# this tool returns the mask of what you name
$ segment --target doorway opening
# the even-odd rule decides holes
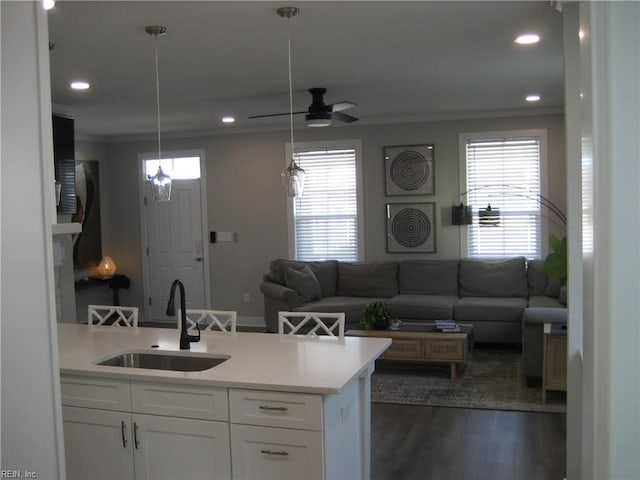
[[[204,171],[204,150],[183,152],[167,152],[166,157],[160,160],[153,154],[141,154],[139,158],[140,170],[140,199],[143,276],[145,307],[142,316],[146,322],[176,322],[176,318],[167,316],[166,311],[170,286],[174,279],[180,279],[185,284],[187,309],[206,309],[210,306],[209,255],[207,241],[206,185]],[[154,175],[159,166],[172,178],[171,201],[155,201],[146,175]]]

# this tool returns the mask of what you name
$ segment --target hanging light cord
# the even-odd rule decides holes
[[[156,84],[156,95],[157,117],[157,131],[158,153],[158,159],[160,162],[161,156],[161,138],[160,115],[160,98],[159,87],[160,89],[159,78],[158,41],[158,34],[154,34],[155,40],[155,62]]]
[[[293,111],[292,88],[292,77],[291,44],[291,18],[287,16],[288,30],[288,69],[289,91],[290,115],[290,130],[291,144],[292,166],[296,166],[294,158],[294,148],[293,125]]]

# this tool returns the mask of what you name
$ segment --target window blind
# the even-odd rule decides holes
[[[528,258],[539,258],[541,254],[540,207],[538,200],[540,193],[540,138],[511,138],[476,140],[466,140],[467,193],[466,200],[468,204],[473,206],[473,223],[468,228],[468,256],[481,257],[497,257],[524,256]],[[498,225],[481,225],[479,221],[479,209],[487,208],[490,204],[493,210],[499,210],[500,217]]]
[[[358,211],[356,169],[356,150],[351,148],[326,150],[296,151],[295,155],[296,163],[305,170],[306,176],[303,196],[294,200],[294,226],[296,258],[300,260],[313,261],[332,259],[355,262],[358,258]]]

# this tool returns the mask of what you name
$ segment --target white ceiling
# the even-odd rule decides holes
[[[162,130],[165,135],[187,132],[217,133],[288,127],[288,117],[248,120],[249,115],[288,112],[287,21],[274,13],[279,6],[296,5],[302,12],[291,20],[294,110],[305,110],[310,102],[309,87],[327,87],[326,103],[348,100],[359,105],[345,112],[361,119],[351,125],[490,115],[562,111],[563,103],[562,16],[548,1],[525,2],[337,1],[308,2],[187,1],[59,1],[49,13],[49,37],[55,48],[50,51],[53,104],[68,107],[76,120],[76,132],[105,139],[154,134],[156,125],[154,39],[143,31],[146,25],[165,25],[169,32],[159,39]],[[542,38],[538,45],[518,46],[512,40],[524,31],[536,31]],[[85,79],[93,85],[89,91],[71,91],[68,86],[73,79]],[[526,104],[523,96],[534,91],[543,97],[537,105]],[[237,120],[233,126],[222,125],[221,116],[231,113]],[[304,115],[296,116],[296,128],[304,128]]]

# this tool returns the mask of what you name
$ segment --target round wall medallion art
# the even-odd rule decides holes
[[[410,146],[394,146],[384,147],[386,191],[386,195],[427,195],[435,193],[434,184],[434,145],[412,145]]]
[[[390,173],[392,182],[401,189],[410,191],[418,189],[423,186],[430,176],[430,169],[426,159],[423,155],[415,151],[409,150],[400,153],[391,160]]]
[[[387,252],[392,253],[432,253],[436,252],[435,233],[435,203],[400,203],[386,205],[387,232]]]
[[[426,214],[414,208],[405,208],[397,213],[392,221],[391,233],[396,242],[407,248],[416,248],[427,241],[431,233],[431,222]]]

